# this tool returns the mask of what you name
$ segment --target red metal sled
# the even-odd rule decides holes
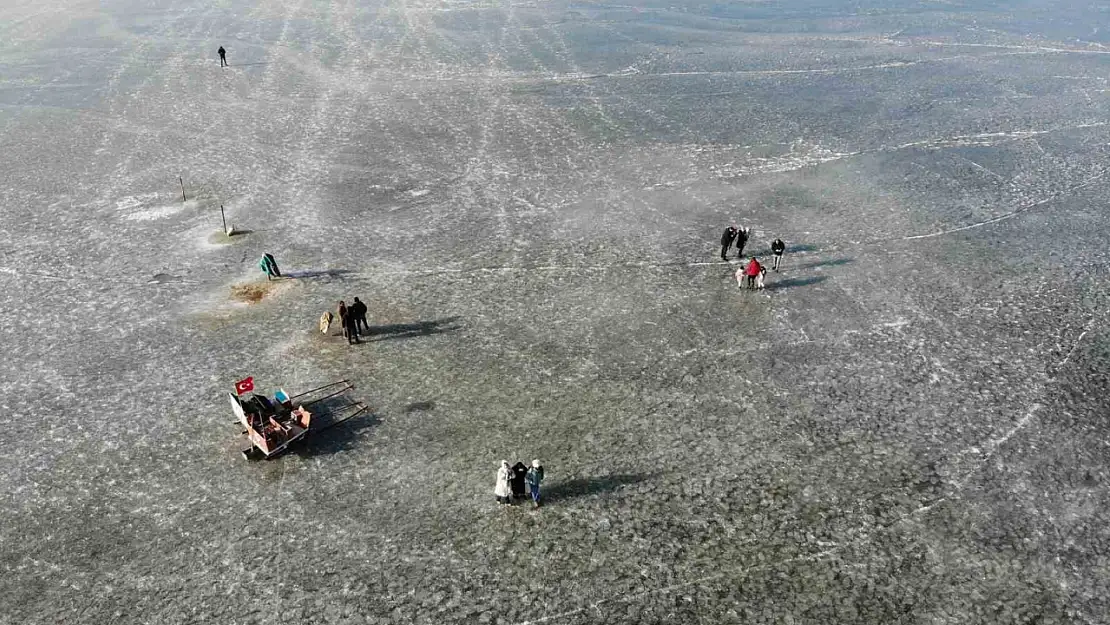
[[[306,408],[324,400],[340,396],[353,389],[353,385],[347,379],[312,389],[290,397],[281,388],[270,398],[252,393],[240,397],[229,392],[228,396],[233,412],[243,427],[249,446],[240,451],[246,459],[270,459],[284,452],[292,445],[314,432],[318,433],[335,426],[364,412],[369,408],[359,401],[350,401],[325,412],[314,414]],[[329,422],[322,426],[318,425],[318,417],[330,416]]]

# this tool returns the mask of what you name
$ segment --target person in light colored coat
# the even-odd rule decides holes
[[[512,475],[512,471],[507,460],[503,460],[496,474],[495,489],[495,495],[499,504],[510,504],[512,494],[510,482]]]

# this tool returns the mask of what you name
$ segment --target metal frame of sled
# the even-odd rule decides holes
[[[366,405],[358,401],[351,401],[322,413],[309,412],[309,407],[325,400],[343,395],[355,387],[345,379],[290,396],[281,388],[272,397],[251,393],[239,396],[229,392],[228,397],[232,409],[244,431],[249,445],[240,451],[246,459],[271,459],[283,453],[295,443],[302,440],[311,433],[321,433],[369,410]],[[318,419],[326,416],[331,418],[323,427],[317,425]]]

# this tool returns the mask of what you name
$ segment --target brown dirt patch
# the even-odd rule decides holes
[[[250,304],[258,303],[267,296],[271,295],[275,288],[277,283],[267,282],[239,284],[231,286],[231,295],[234,300]]]

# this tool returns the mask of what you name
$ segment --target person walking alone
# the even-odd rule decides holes
[[[526,474],[525,479],[527,485],[535,508],[539,508],[541,497],[540,490],[540,486],[544,476],[544,470],[538,459],[533,459],[531,467]]]
[[[721,240],[721,256],[722,260],[727,261],[727,253],[737,236],[738,232],[736,226],[728,226],[722,235]]]
[[[230,66],[229,65],[226,60],[226,50],[221,45],[218,50],[218,53],[222,67]]]
[[[771,250],[774,256],[773,265],[773,270],[778,272],[780,262],[785,250],[785,244],[781,239],[777,238],[771,243]]]

